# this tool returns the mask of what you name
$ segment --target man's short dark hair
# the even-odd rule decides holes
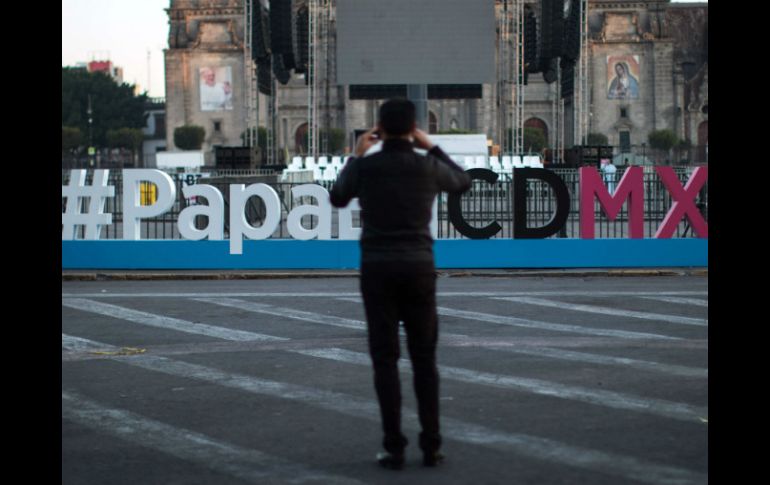
[[[392,99],[387,101],[380,107],[379,114],[379,123],[387,135],[402,135],[410,133],[414,126],[416,109],[414,104],[410,101],[406,99]]]

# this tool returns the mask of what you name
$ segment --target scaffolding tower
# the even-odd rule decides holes
[[[588,45],[589,32],[588,31],[588,9],[587,0],[579,0],[579,17],[580,45],[579,54],[574,71],[574,87],[572,105],[572,123],[573,137],[572,142],[574,146],[587,144],[587,137],[589,128],[588,121],[590,110],[590,93],[588,81],[589,75],[589,57],[590,53]]]
[[[500,33],[498,39],[498,77],[497,81],[498,93],[497,108],[498,134],[503,154],[520,155],[523,150],[524,66],[524,17],[523,12],[524,0],[503,0],[502,7],[498,20],[498,29]]]
[[[256,68],[256,64],[252,58],[252,49],[253,45],[252,32],[252,26],[254,2],[260,0],[246,0],[244,3],[244,24],[245,28],[244,37],[244,72],[245,94],[245,123],[246,131],[244,135],[244,145],[252,148],[257,146],[257,129],[259,118],[259,103],[257,85]]]
[[[523,142],[524,94],[524,30],[523,25],[524,17],[523,12],[524,0],[513,0],[513,43],[514,47],[513,64],[513,76],[514,80],[513,89],[513,104],[511,124],[514,132],[512,150],[515,155],[522,154],[524,149]]]
[[[589,35],[588,24],[588,0],[580,0],[580,38],[581,44],[579,60],[578,79],[576,84],[579,97],[576,104],[578,112],[575,117],[578,121],[578,126],[576,139],[576,143],[583,145],[587,145],[588,123],[590,108],[590,95],[588,79],[589,77],[589,58],[590,54],[588,42]]]
[[[318,61],[317,57],[319,8],[319,0],[308,0],[308,63],[306,76],[308,81],[308,127],[307,131],[308,137],[308,155],[317,158],[319,154],[318,131],[318,96],[317,75]]]

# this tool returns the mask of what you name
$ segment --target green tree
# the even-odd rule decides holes
[[[607,136],[603,134],[599,133],[588,133],[586,140],[586,144],[590,146],[605,146],[609,145],[609,141]]]
[[[108,130],[106,134],[107,146],[111,148],[119,148],[131,150],[132,159],[136,164],[137,152],[139,151],[144,140],[144,135],[142,130],[133,128],[121,128],[113,130]]]
[[[103,73],[88,73],[85,69],[62,67],[62,126],[78,127],[83,134],[89,134],[88,111],[89,95],[91,99],[93,146],[107,146],[106,131],[122,128],[144,128],[146,120],[145,106],[147,102],[146,94],[134,96],[134,86],[126,83],[118,84],[110,77]]]
[[[323,141],[324,137],[328,136],[328,149],[331,154],[335,155],[342,154],[345,147],[345,143],[346,135],[344,129],[334,128],[330,128],[328,131],[324,130],[320,130],[319,137],[319,141]]]
[[[203,127],[195,125],[185,125],[174,129],[174,145],[181,150],[200,150],[204,140],[205,135],[205,131]]]
[[[648,141],[652,149],[657,150],[659,154],[663,154],[667,158],[670,151],[679,141],[675,133],[672,130],[665,129],[661,130],[657,130],[649,133],[648,137]]]
[[[110,148],[124,148],[136,151],[142,144],[144,137],[142,130],[130,128],[121,128],[114,130],[108,130],[106,134],[107,144]]]
[[[70,153],[82,146],[85,140],[80,129],[76,127],[66,126],[62,126],[62,152],[68,152]]]
[[[523,147],[525,151],[533,153],[540,153],[543,149],[547,147],[546,136],[541,128],[525,127],[523,135]]]
[[[322,142],[327,135],[328,137],[328,153],[320,155],[340,155],[344,151],[346,138],[346,134],[344,130],[337,128],[330,128],[328,131],[322,128],[318,130],[318,149],[321,150]],[[309,135],[306,131],[303,136],[303,144],[306,148],[309,144],[308,139]]]
[[[541,153],[544,148],[547,148],[547,143],[545,134],[543,130],[539,128],[529,127],[524,127],[523,136],[523,142],[522,151],[530,153]],[[507,141],[510,141],[513,133],[513,129],[507,129]]]

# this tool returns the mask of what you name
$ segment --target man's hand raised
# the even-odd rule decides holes
[[[429,150],[435,146],[430,140],[425,132],[419,129],[415,128],[412,135],[414,142],[414,147],[422,149]]]
[[[367,151],[380,140],[375,133],[377,128],[374,128],[359,136],[355,150],[355,154],[358,158],[364,156]]]

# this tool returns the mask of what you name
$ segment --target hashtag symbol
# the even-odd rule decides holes
[[[115,191],[114,186],[108,186],[108,180],[109,170],[95,170],[92,185],[86,185],[86,170],[71,170],[69,185],[62,185],[62,197],[66,202],[66,208],[62,214],[62,240],[69,240],[76,239],[77,226],[85,226],[85,239],[95,240],[99,238],[101,227],[112,223],[112,214],[103,214],[106,197],[114,197]],[[80,211],[81,205],[87,208],[85,214]],[[85,198],[89,199],[88,203],[83,202]]]

